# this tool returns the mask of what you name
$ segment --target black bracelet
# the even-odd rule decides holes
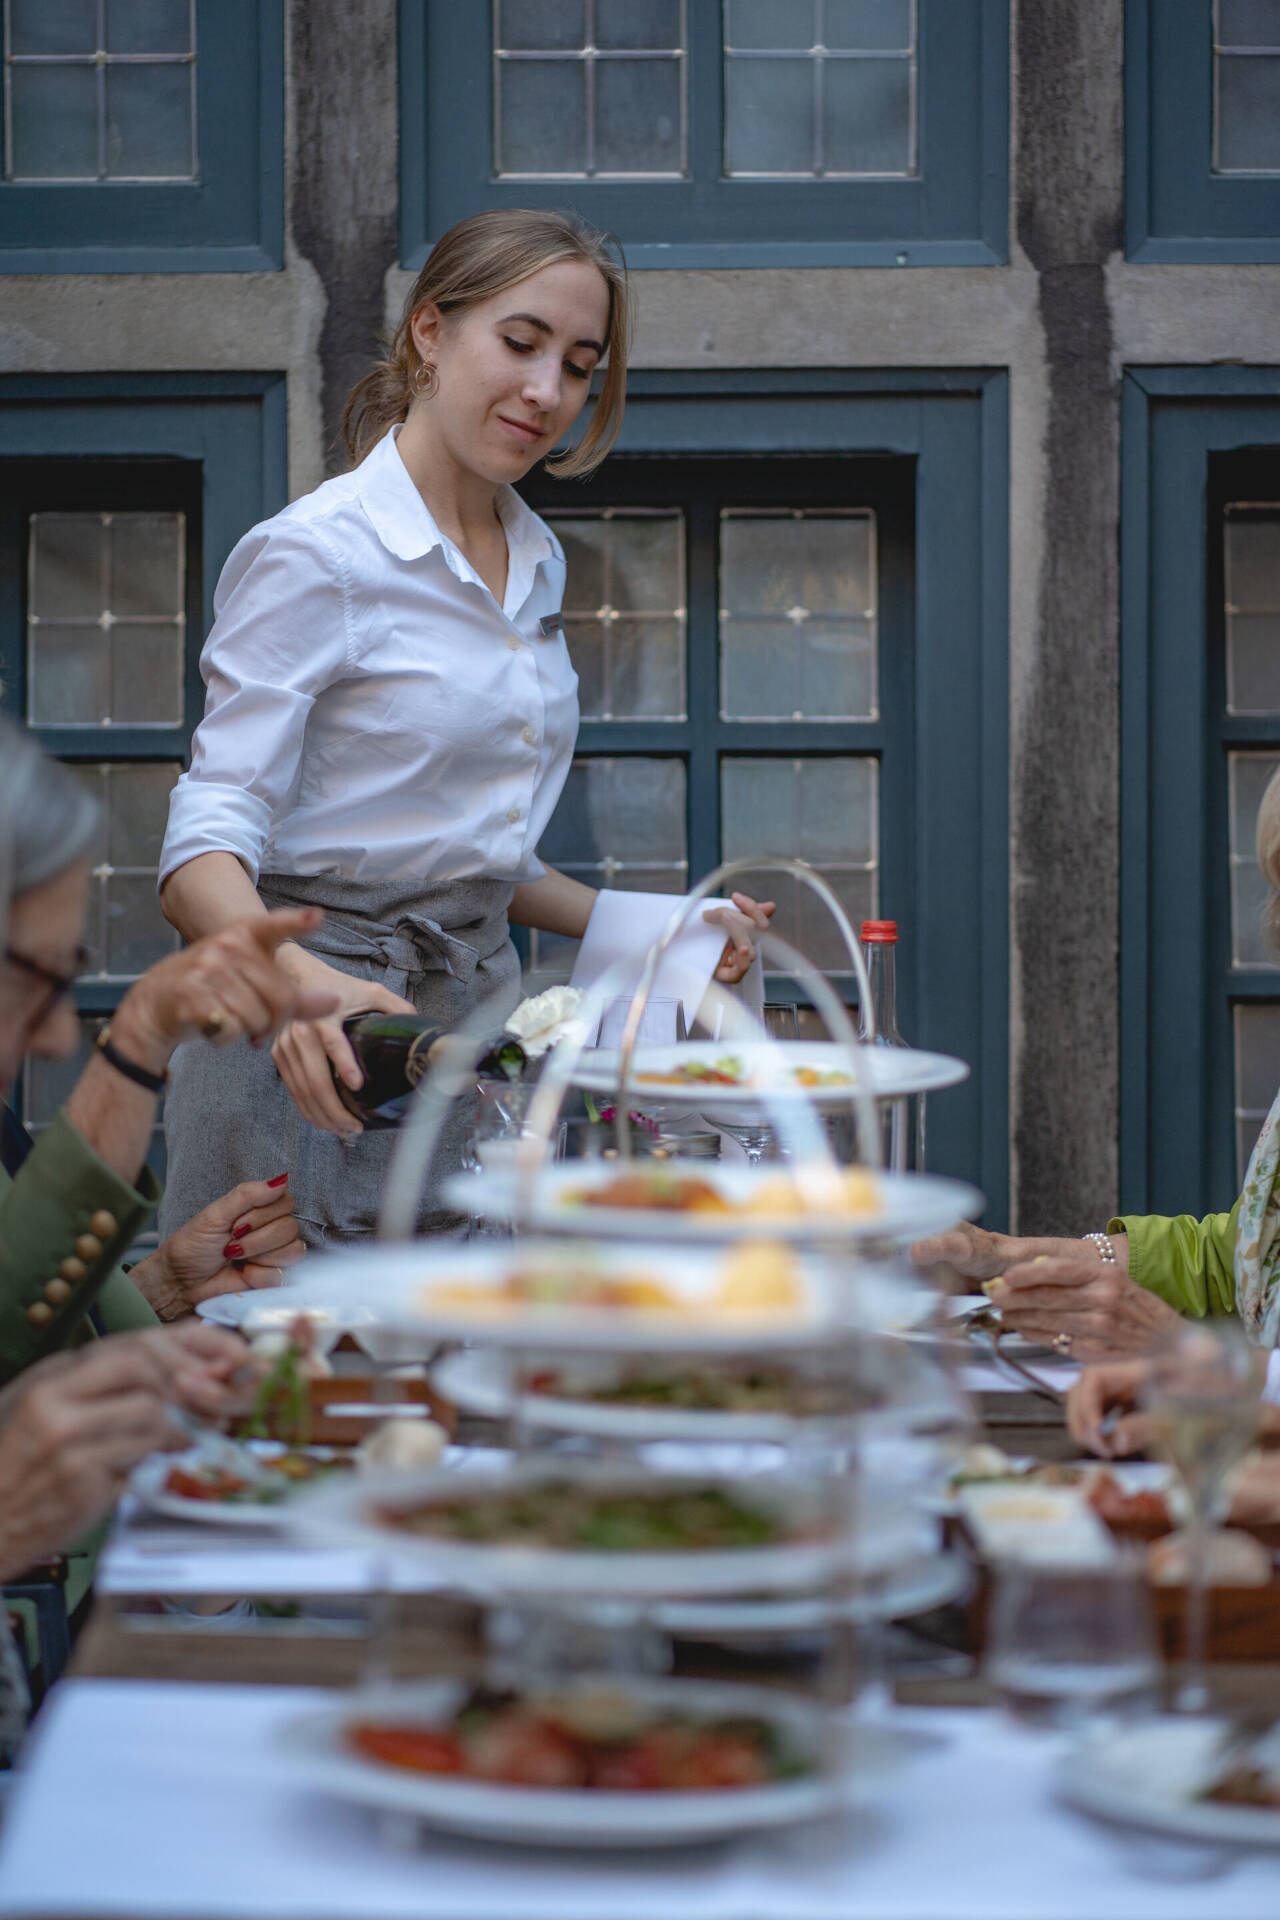
[[[110,1039],[109,1023],[100,1029],[96,1042],[96,1049],[115,1070],[131,1081],[153,1094],[158,1095],[164,1092],[168,1079],[168,1073],[157,1075],[130,1060],[116,1049]]]

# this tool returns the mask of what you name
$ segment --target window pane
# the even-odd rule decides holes
[[[99,514],[39,513],[29,517],[29,587],[30,611],[40,620],[75,619],[98,619],[107,607],[105,519]]]
[[[183,612],[185,516],[178,514],[121,513],[110,516],[110,607],[116,617],[153,616],[173,620]]]
[[[1280,610],[1280,514],[1239,517],[1239,511],[1228,507],[1225,529],[1225,582],[1228,607],[1232,609],[1263,610]]]
[[[601,49],[651,48],[673,49],[683,46],[680,0],[595,0],[595,44]]]
[[[1220,44],[1232,46],[1267,46],[1280,47],[1280,0],[1218,0],[1218,40]]]
[[[823,166],[828,173],[907,175],[913,167],[909,62],[902,59],[835,59],[823,62],[825,97]]]
[[[875,915],[877,900],[877,763],[869,756],[800,759],[733,756],[721,761],[723,855],[727,860],[765,851],[798,855],[817,869],[832,888],[854,924]],[[741,889],[778,902],[773,926],[824,970],[846,972],[851,968],[848,953],[828,910],[801,884],[762,870],[757,879],[750,875],[736,882]]]
[[[585,43],[585,12],[583,0],[500,0],[498,19],[499,46],[511,49],[553,50],[563,48],[581,48]]]
[[[826,46],[833,49],[908,49],[912,44],[911,0],[825,0],[824,39]]]
[[[1280,172],[1280,55],[1218,55],[1215,112],[1215,171]]]
[[[1227,664],[1228,710],[1235,714],[1280,713],[1280,612],[1263,614],[1229,614],[1227,622]]]
[[[9,50],[15,56],[38,54],[92,54],[97,48],[97,0],[8,0]]]
[[[98,794],[104,809],[104,820],[94,868],[88,943],[94,954],[87,973],[115,978],[132,978],[179,945],[174,930],[165,922],[156,897],[156,876],[168,811],[169,796],[181,770],[176,763],[147,764],[115,762],[77,769]]]
[[[776,49],[799,48],[809,49],[815,42],[815,16],[812,0],[726,0],[726,44],[731,47]]]
[[[81,1016],[79,1042],[71,1055],[63,1060],[40,1060],[30,1057],[24,1063],[22,1082],[22,1119],[29,1132],[37,1136],[56,1116],[74,1087],[92,1052],[103,1017],[95,1014]],[[146,1160],[162,1181],[164,1176],[163,1105],[160,1101]],[[154,1230],[139,1236],[139,1245],[153,1244],[158,1237]]]
[[[1238,1182],[1242,1187],[1249,1158],[1259,1131],[1280,1087],[1280,1006],[1239,1004],[1234,1007],[1235,1095],[1238,1168]]]
[[[149,725],[181,725],[183,717],[183,628],[173,624],[156,622],[143,625],[120,621],[111,629],[111,718],[118,724]]]
[[[107,631],[95,624],[66,628],[44,622],[30,631],[27,718],[35,725],[78,725],[100,727],[110,712],[111,647]]]
[[[195,170],[192,146],[192,71],[188,63],[113,63],[106,70],[106,167],[108,178],[192,178]]]
[[[598,61],[595,68],[595,167],[598,172],[678,173],[684,168],[680,127],[682,67],[676,60],[618,60]]]
[[[498,62],[498,89],[495,118],[496,170],[501,174],[583,174],[586,163],[585,62],[524,60]]]
[[[1277,966],[1280,960],[1269,942],[1266,929],[1270,890],[1257,865],[1254,849],[1257,816],[1263,793],[1273,773],[1280,768],[1280,754],[1238,751],[1229,756],[1229,857],[1230,861],[1233,965],[1253,968]]]
[[[10,177],[17,179],[96,179],[98,175],[98,98],[96,69],[91,65],[15,65],[10,66],[11,162]]]
[[[568,576],[565,599],[567,641],[580,678],[579,699],[583,717],[589,719],[681,719],[685,717],[684,527],[681,514],[632,512],[620,509],[591,516],[550,516],[565,549]]]
[[[812,174],[814,158],[814,97],[813,64],[808,60],[786,59],[772,60],[729,58],[725,62],[725,171],[728,176],[748,174]]]
[[[190,0],[106,0],[106,51],[117,54],[138,54],[187,53],[192,51]]]
[[[826,721],[876,716],[876,644],[874,562],[874,516],[868,513],[828,514],[799,511],[770,515],[729,511],[721,518],[721,717],[729,719],[810,719]]]
[[[684,762],[670,758],[579,756],[573,763],[562,798],[539,849],[547,862],[596,887],[683,895],[687,890],[686,779]],[[530,941],[530,970],[542,981],[570,976],[578,943],[535,932]]]

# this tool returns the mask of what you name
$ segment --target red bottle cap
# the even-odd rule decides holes
[[[861,937],[864,944],[885,943],[896,943],[898,935],[896,922],[891,920],[864,920],[861,929]]]

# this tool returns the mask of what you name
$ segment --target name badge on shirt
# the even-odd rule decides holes
[[[543,637],[551,637],[555,634],[563,632],[564,628],[563,614],[557,613],[542,617],[539,623],[540,632]]]

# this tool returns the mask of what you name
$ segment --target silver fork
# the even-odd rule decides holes
[[[986,1339],[989,1344],[993,1363],[1003,1370],[1016,1376],[1037,1394],[1060,1406],[1065,1405],[1067,1394],[1052,1386],[1015,1358],[1002,1351],[1000,1341],[1004,1328],[997,1314],[989,1307],[974,1308],[962,1318],[965,1330]]]

